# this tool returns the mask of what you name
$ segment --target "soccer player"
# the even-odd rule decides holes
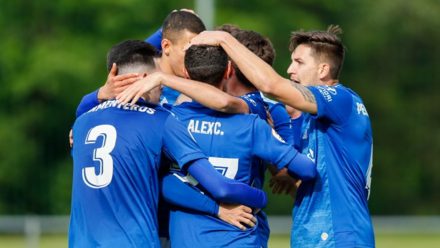
[[[227,177],[250,185],[258,174],[259,167],[254,164],[254,159],[261,159],[272,162],[280,169],[286,167],[292,175],[307,181],[314,178],[315,166],[313,162],[304,155],[300,154],[281,139],[277,133],[264,121],[254,115],[235,115],[222,113],[205,107],[196,102],[186,102],[172,108],[177,117],[184,122],[199,144],[201,148],[210,158],[215,167]],[[261,247],[260,239],[255,228],[249,229],[244,232],[208,215],[196,213],[182,209],[177,209],[171,213],[170,222],[170,231],[171,245],[181,247]],[[185,66],[191,79],[201,80],[218,88],[222,88],[223,78],[227,72],[228,58],[222,48],[209,46],[195,46],[188,49],[185,56]],[[144,80],[157,80],[161,82],[175,80],[174,76],[158,73]],[[126,98],[122,97],[120,101],[127,101],[139,92],[128,92]],[[191,228],[181,228],[188,222],[195,223]],[[132,85],[129,89],[143,84],[142,80]],[[173,197],[173,194],[169,196],[165,194],[165,198]],[[189,84],[194,81],[184,80]]]
[[[191,44],[221,45],[245,75],[259,90],[292,107],[303,112],[307,116],[304,131],[302,152],[316,161],[319,175],[315,181],[303,182],[298,191],[293,216],[293,226],[291,236],[291,247],[374,247],[374,234],[367,202],[370,190],[372,161],[372,134],[369,116],[360,96],[342,84],[338,80],[344,57],[344,47],[338,35],[342,30],[337,26],[330,26],[326,31],[292,32],[290,45],[292,62],[288,69],[290,80],[282,77],[270,67],[226,32],[212,31],[203,32],[191,41]]]
[[[71,216],[69,231],[69,247],[160,247],[158,234],[157,209],[159,191],[158,174],[159,166],[163,155],[173,159],[183,171],[189,172],[211,196],[220,201],[244,204],[257,208],[265,207],[266,199],[264,192],[221,176],[211,165],[183,124],[176,119],[170,112],[155,104],[148,103],[144,100],[158,102],[160,93],[156,90],[138,101],[133,105],[121,104],[114,100],[103,102],[78,118],[75,122],[73,129],[74,144],[72,154],[74,162],[73,175]],[[154,71],[155,67],[153,57],[155,50],[144,41],[125,41],[113,47],[108,56],[108,69],[114,63],[118,63],[118,74],[137,73],[144,76]]]
[[[165,19],[162,26],[161,49],[161,56],[155,59],[160,70],[171,74],[183,77],[183,67],[184,47],[194,36],[207,29],[201,20],[197,15],[186,10],[178,10],[170,13]],[[76,114],[77,117],[105,100],[112,99],[130,85],[134,82],[140,79],[140,75],[136,73],[129,73],[122,75],[116,75],[118,70],[115,63],[111,68],[105,84],[97,90],[83,97],[77,109]],[[177,91],[164,87],[161,97],[161,103],[166,103],[173,104],[179,94]],[[157,43],[159,34],[154,34],[152,38],[145,40],[153,43]]]
[[[205,106],[218,111],[230,113],[253,113],[258,115],[261,119],[266,120],[270,114],[267,115],[266,105],[260,93],[248,80],[234,64],[231,70],[227,70],[227,80],[224,85],[226,93],[213,86],[203,83],[192,82],[188,83],[180,79],[163,81],[164,85],[168,86],[179,91]],[[275,52],[270,41],[258,33],[253,31],[244,30],[232,25],[222,25],[219,29],[228,31],[244,45],[270,65],[272,65],[275,56]],[[290,124],[290,119],[282,105],[272,103],[269,109],[273,111],[274,126],[276,131],[282,134],[282,138],[290,144],[292,143]],[[270,170],[274,175],[271,180],[271,185],[274,193],[292,193],[295,189],[295,181],[282,173],[277,171],[276,167],[269,166]],[[262,246],[266,248],[270,232],[267,218],[264,211],[260,211],[256,214],[259,223],[258,230]],[[263,188],[266,166],[264,161],[253,159],[253,166],[256,175],[253,179],[252,186],[259,188]],[[198,204],[195,200],[190,203]],[[201,211],[201,207],[197,207],[197,210]],[[194,205],[188,207],[196,208]],[[209,207],[206,209],[211,209],[214,207]]]

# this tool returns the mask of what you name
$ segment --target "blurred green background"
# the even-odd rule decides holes
[[[318,0],[256,0],[252,1],[216,0],[214,25],[232,23],[261,33],[271,39],[277,51],[275,68],[283,76],[291,60],[288,45],[290,32],[299,29],[324,29],[330,24],[339,24],[344,30],[343,40],[348,50],[341,81],[361,95],[369,111],[374,133],[374,166],[370,210],[373,215],[439,215],[440,163],[437,157],[440,152],[440,116],[439,105],[440,79],[436,69],[440,69],[440,2],[436,0],[409,1],[405,0],[342,0],[338,1]],[[76,107],[82,96],[96,89],[105,82],[107,73],[105,63],[107,49],[125,39],[143,39],[153,33],[172,9],[194,8],[194,0],[149,1],[145,0],[62,0],[54,1],[0,0],[0,120],[0,215],[23,214],[69,215],[72,165],[67,136],[74,119]],[[271,197],[267,210],[268,214],[291,214],[292,200],[285,196]]]

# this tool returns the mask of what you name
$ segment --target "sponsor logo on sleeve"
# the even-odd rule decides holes
[[[327,102],[331,102],[333,99],[332,100],[332,95],[337,95],[337,92],[335,88],[334,87],[326,86],[318,86],[317,88],[321,94]]]

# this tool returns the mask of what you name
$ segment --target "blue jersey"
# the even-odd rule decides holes
[[[266,105],[259,91],[254,91],[239,97],[242,99],[246,102],[249,108],[249,113],[258,115],[261,119],[266,121],[267,119],[267,112]]]
[[[302,140],[303,130],[305,130],[304,124],[309,122],[304,118],[310,118],[311,115],[306,115],[302,113],[300,113],[302,114],[298,117],[294,119],[291,119],[291,123],[293,140],[293,144],[296,149],[301,149],[299,148],[303,146],[302,144]]]
[[[72,154],[74,163],[71,214],[69,233],[69,247],[160,247],[158,234],[157,209],[159,192],[158,179],[159,166],[162,153],[176,161],[181,166],[191,161],[205,157],[182,123],[178,121],[166,110],[155,105],[139,102],[135,105],[123,105],[113,100],[102,103],[77,119],[73,128],[74,144]]]
[[[167,104],[173,105],[176,101],[180,94],[180,92],[166,86],[164,86],[162,90],[162,93],[160,97],[160,105]]]
[[[263,159],[282,166],[288,164],[294,156],[295,152],[290,145],[286,144],[269,126],[266,122],[254,115],[231,115],[209,109],[195,102],[189,102],[173,107],[173,111],[179,119],[185,123],[188,129],[193,135],[203,152],[210,157],[210,161],[216,168],[220,172],[227,177],[244,183],[251,184],[259,168],[255,168],[254,159]],[[171,212],[170,225],[170,233],[171,243],[177,247],[260,247],[260,242],[255,227],[243,231],[214,217],[183,210],[177,210]],[[187,223],[191,223],[191,228],[187,228]]]
[[[374,247],[374,235],[367,203],[370,185],[370,176],[372,165],[372,134],[369,116],[361,99],[356,93],[340,84],[332,87],[324,86],[309,87],[316,99],[318,108],[316,116],[304,113],[301,148],[303,153],[316,161],[319,177],[314,181],[303,182],[298,190],[293,215],[293,225],[291,237],[291,247]]]

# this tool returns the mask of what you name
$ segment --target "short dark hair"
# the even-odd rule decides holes
[[[306,32],[301,30],[299,31],[292,32],[290,42],[289,48],[292,53],[299,45],[305,45],[309,46],[313,50],[315,58],[323,58],[330,62],[330,74],[333,79],[338,79],[343,63],[345,55],[345,49],[338,35],[342,34],[342,30],[339,26],[335,25],[330,25],[326,31],[308,31]]]
[[[260,34],[254,31],[248,30],[237,30],[233,29],[232,35],[242,44],[264,61],[268,64],[272,66],[275,58],[275,50],[270,40],[264,37]],[[254,87],[253,85],[245,76],[239,69],[237,65],[234,62],[233,66],[235,70],[235,73],[240,82],[249,87]]]
[[[144,41],[138,40],[127,40],[115,45],[111,48],[107,55],[107,68],[110,72],[113,63],[117,64],[118,68],[136,65],[140,65],[138,64],[155,67],[154,58],[156,53],[156,49],[152,46]]]
[[[178,38],[178,33],[182,31],[187,30],[192,33],[198,34],[207,29],[201,19],[196,15],[187,11],[182,11],[174,11],[169,14],[165,19],[162,26],[162,30],[163,36],[161,37],[174,41]]]
[[[194,80],[200,81],[206,83],[216,86],[221,82],[224,74],[227,68],[228,61],[228,57],[226,53],[223,48],[218,46],[200,45],[193,45],[186,51],[184,61],[186,70],[187,70],[190,78]]]
[[[215,30],[224,31],[230,33],[231,35],[235,37],[236,32],[242,31],[241,30],[237,25],[231,24],[224,24],[215,28],[217,29]]]

